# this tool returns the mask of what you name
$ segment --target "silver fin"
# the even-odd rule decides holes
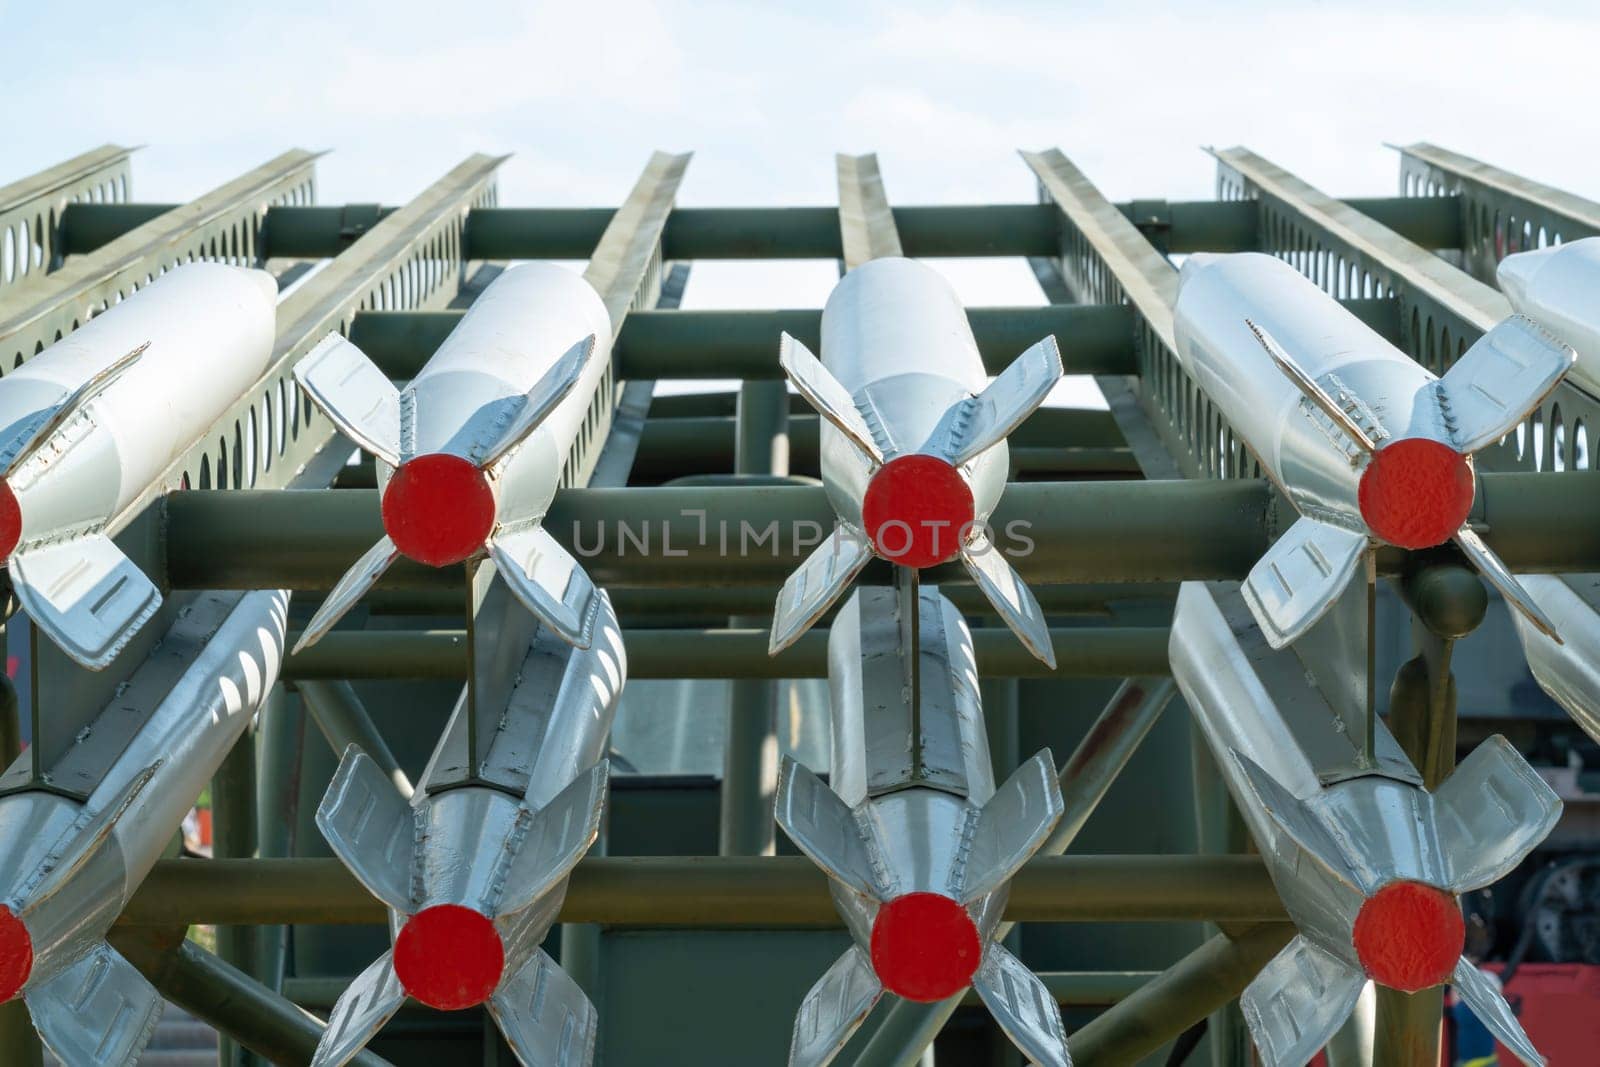
[[[609,762],[602,760],[570,783],[544,807],[535,813],[505,878],[506,887],[495,909],[495,916],[513,913],[531,905],[549,892],[551,888],[567,876],[597,838],[607,798]]]
[[[1335,398],[1330,395],[1268,332],[1249,319],[1245,319],[1246,325],[1273,362],[1295,385],[1300,392],[1333,421],[1336,427],[1347,436],[1360,448],[1369,453],[1375,451],[1377,446],[1368,433]]]
[[[1462,526],[1452,538],[1482,577],[1500,593],[1510,607],[1520,614],[1533,626],[1558,644],[1563,644],[1564,640],[1552,622],[1499,558],[1469,526]]]
[[[1577,360],[1576,352],[1530,319],[1517,314],[1506,319],[1480,338],[1444,375],[1437,385],[1449,413],[1454,446],[1463,453],[1473,453],[1509,434],[1544,399]]]
[[[152,779],[163,761],[158,760],[134,776],[111,804],[96,812],[83,811],[63,836],[57,847],[20,888],[18,894],[21,904],[19,917],[26,917],[68,884],[109,839],[119,820]]]
[[[872,558],[872,552],[866,537],[842,521],[830,536],[787,579],[778,596],[769,642],[769,655],[774,655],[793,644],[828,610]]]
[[[409,912],[415,828],[415,810],[399,796],[391,780],[357,745],[347,747],[338,769],[316,812],[316,824],[338,857],[374,896],[396,912]]]
[[[1453,973],[1451,983],[1456,993],[1488,1029],[1495,1038],[1529,1067],[1544,1067],[1546,1060],[1533,1045],[1495,981],[1482,972],[1467,958],[1461,957]]]
[[[1272,649],[1281,649],[1298,639],[1332,607],[1353,579],[1369,542],[1366,535],[1302,516],[1270,547],[1249,573],[1240,591]]]
[[[382,955],[357,976],[338,998],[330,1014],[327,1027],[317,1045],[310,1067],[340,1067],[358,1054],[404,1004],[406,996],[393,966],[391,950]]]
[[[597,1013],[579,985],[539,948],[529,960],[500,985],[489,1001],[489,1010],[519,1061],[527,1067],[588,1067],[594,1061],[597,1032]]]
[[[1050,633],[1041,608],[1030,589],[986,535],[981,532],[960,551],[962,562],[990,604],[1030,653],[1053,670],[1057,665]]]
[[[291,654],[316,644],[381,578],[401,554],[388,536],[383,536],[354,564],[349,568],[323,600],[297,641]]]
[[[1359,875],[1354,871],[1344,848],[1337,837],[1331,833],[1319,813],[1294,796],[1266,771],[1247,756],[1235,750],[1228,752],[1238,768],[1242,779],[1255,795],[1262,807],[1280,830],[1304,852],[1341,881],[1360,891],[1363,887]],[[1264,850],[1271,847],[1269,842],[1257,842]]]
[[[798,847],[830,876],[859,894],[878,900],[886,898],[887,889],[877,869],[874,853],[876,844],[844,801],[807,768],[787,755],[782,761],[776,795],[775,820]]]
[[[955,898],[968,904],[1006,884],[1045,841],[1065,811],[1052,755],[1046,748],[1024,763],[1005,781],[982,808],[973,831],[958,886],[953,886]]]
[[[27,992],[25,1002],[40,1037],[64,1067],[134,1067],[154,1031],[165,1003],[155,989],[128,961],[103,942],[73,964]]]
[[[1059,1007],[1045,984],[1020,960],[996,941],[986,945],[983,961],[971,984],[996,1021],[1029,1062],[1051,1067],[1071,1067],[1066,1034]]]
[[[545,420],[572,391],[581,378],[596,348],[596,336],[591,334],[571,347],[535,384],[525,396],[512,398],[513,404],[504,414],[503,427],[494,436],[474,443],[469,450],[467,458],[481,467],[487,467],[497,462],[518,445]]]
[[[66,393],[54,407],[40,412],[34,420],[8,443],[0,454],[0,477],[7,477],[30,458],[69,418],[111,385],[138,361],[149,347],[148,341],[128,352],[97,372],[74,389]]]
[[[1265,966],[1240,997],[1240,1006],[1264,1067],[1302,1067],[1316,1055],[1351,1014],[1367,980],[1362,973],[1298,935]]]
[[[885,991],[860,948],[852,946],[832,965],[807,993],[796,1015],[788,1063],[790,1067],[825,1067],[834,1059],[865,1020]]]
[[[1063,367],[1055,337],[1048,336],[1022,353],[979,394],[957,405],[941,423],[934,447],[949,456],[952,465],[960,466],[1002,441],[1039,407],[1062,377]]]
[[[1432,795],[1438,844],[1448,869],[1450,890],[1460,894],[1492,884],[1511,872],[1553,829],[1563,809],[1560,798],[1503,736],[1494,735],[1474,749]]]
[[[151,580],[104,534],[92,534],[16,553],[7,564],[18,601],[36,625],[74,661],[91,670],[104,669],[159,609],[163,598]]]
[[[1547,617],[1570,639],[1565,645],[1558,644],[1519,613],[1512,613],[1529,668],[1539,684],[1593,739],[1600,743],[1600,642],[1600,617],[1568,582],[1555,575],[1523,575],[1518,581]]]
[[[316,345],[294,368],[294,376],[315,404],[343,434],[360,447],[392,467],[400,464],[400,395],[383,371],[370,361],[362,351],[337,332],[332,332]]]
[[[785,332],[780,339],[779,363],[800,394],[830,423],[842,433],[875,465],[882,464],[884,457],[872,431],[849,393],[806,346]]]
[[[497,532],[489,541],[489,552],[510,590],[525,607],[561,638],[579,649],[587,649],[591,646],[600,603],[597,589],[579,563],[541,525],[529,524],[510,532]]]

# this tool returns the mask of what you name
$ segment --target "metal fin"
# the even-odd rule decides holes
[[[783,333],[780,340],[779,363],[800,394],[829,422],[848,438],[875,465],[882,464],[884,457],[871,429],[848,392],[807,347],[787,333]]]
[[[1565,642],[1553,623],[1494,552],[1486,545],[1478,534],[1465,525],[1452,538],[1486,581],[1498,591],[1510,606],[1527,620],[1530,624],[1559,645]]]
[[[1059,1007],[1045,984],[1020,960],[996,941],[986,945],[983,961],[971,984],[996,1021],[1029,1062],[1051,1067],[1071,1067],[1066,1034]]]
[[[885,991],[860,948],[852,946],[832,965],[807,993],[796,1015],[788,1063],[790,1067],[825,1067],[834,1059],[865,1020]]]
[[[1030,589],[984,533],[980,533],[961,550],[961,560],[987,600],[1030,653],[1054,671],[1057,665],[1050,633],[1042,610]]]
[[[1322,386],[1265,330],[1247,317],[1246,325],[1272,361],[1295,385],[1303,395],[1332,420],[1335,425],[1359,447],[1369,453],[1376,450],[1376,444],[1367,432],[1334,397],[1330,396]]]
[[[1302,1067],[1323,1047],[1351,1014],[1367,980],[1362,973],[1298,935],[1266,965],[1240,996],[1240,1006],[1264,1067]]]
[[[340,1067],[358,1054],[405,1002],[406,996],[392,964],[392,950],[382,955],[357,976],[338,998],[330,1014],[327,1027],[317,1045],[310,1067]]]
[[[415,811],[397,792],[391,780],[357,745],[346,748],[341,763],[316,812],[316,824],[338,857],[374,896],[397,912],[409,912],[411,902],[410,877],[413,860]]]
[[[134,1067],[155,1029],[165,1003],[153,986],[130,963],[103,941],[73,964],[27,992],[24,1000],[35,1026],[47,1047],[65,1067]]]
[[[874,853],[876,844],[844,801],[807,768],[787,755],[782,760],[776,793],[775,820],[798,847],[831,877],[858,893],[873,899],[884,900],[887,891],[876,867]]]
[[[317,643],[380,579],[401,554],[389,537],[383,536],[358,561],[349,568],[323,600],[297,641],[291,654],[296,653]]]
[[[1047,838],[1065,811],[1051,752],[1046,748],[1019,767],[997,790],[980,811],[953,896],[965,904],[992,892],[1011,879]]]
[[[16,553],[7,564],[17,599],[34,623],[77,663],[92,670],[104,669],[159,609],[163,598],[151,580],[104,534],[91,534]]]
[[[1514,314],[1483,335],[1444,375],[1437,386],[1452,427],[1453,445],[1465,454],[1475,452],[1507,435],[1545,398],[1577,360],[1576,352],[1529,318]]]
[[[65,394],[54,407],[41,412],[25,429],[8,443],[0,454],[0,477],[7,477],[30,458],[68,419],[116,381],[141,358],[149,346],[148,340],[117,359]]]
[[[609,762],[603,759],[570,783],[544,807],[535,813],[504,880],[508,889],[503,892],[495,908],[495,916],[512,913],[532,905],[569,874],[597,838],[607,797]]]
[[[1519,613],[1512,613],[1529,668],[1540,686],[1594,739],[1600,743],[1600,646],[1600,620],[1591,606],[1562,578],[1551,575],[1525,575],[1519,580],[1525,591],[1570,639],[1565,645],[1558,644]]]
[[[316,345],[294,368],[294,376],[315,404],[343,434],[363,449],[392,467],[400,464],[400,395],[383,371],[370,361],[362,351],[337,332],[332,332]]]
[[[1432,795],[1437,836],[1453,892],[1463,893],[1486,886],[1509,874],[1553,829],[1562,811],[1562,801],[1502,735],[1494,735],[1474,749]]]
[[[489,1001],[488,1009],[520,1062],[528,1067],[588,1067],[594,1061],[598,1023],[597,1012],[579,985],[541,949],[536,949],[530,959],[500,985]]]
[[[1302,516],[1270,547],[1249,573],[1240,591],[1272,649],[1282,649],[1304,635],[1336,602],[1351,581],[1369,544],[1366,535]]]
[[[863,535],[847,524],[840,522],[831,536],[819,546],[784,583],[777,600],[769,642],[769,655],[774,655],[793,644],[825,613],[872,558],[871,546]]]
[[[591,334],[571,347],[539,380],[525,396],[512,398],[514,405],[504,415],[501,430],[491,438],[473,443],[467,457],[481,467],[487,467],[497,462],[518,445],[549,416],[577,385],[596,349],[596,336]]]
[[[26,917],[68,884],[109,839],[112,831],[129,807],[153,778],[162,761],[158,760],[136,775],[124,788],[113,803],[95,812],[84,811],[72,824],[59,842],[19,891],[21,905],[19,917]]]
[[[1229,755],[1239,769],[1242,779],[1254,793],[1263,808],[1282,832],[1288,836],[1299,848],[1341,881],[1359,891],[1361,883],[1338,839],[1331,833],[1319,813],[1294,796],[1266,771],[1247,756],[1235,750],[1230,750]],[[1272,847],[1270,842],[1257,842],[1264,851]]]
[[[1481,971],[1465,956],[1458,961],[1450,982],[1455,991],[1497,1040],[1529,1067],[1544,1067],[1546,1060],[1533,1045],[1501,991],[1497,982]]]
[[[956,405],[941,423],[935,439],[935,447],[949,456],[951,464],[960,466],[1002,441],[1040,406],[1063,375],[1063,366],[1054,335],[1045,338],[1021,354],[978,395]]]
[[[601,606],[597,589],[579,563],[541,525],[529,524],[509,532],[497,532],[489,540],[489,553],[515,597],[545,625],[567,642],[580,649],[591,648],[597,616]]]

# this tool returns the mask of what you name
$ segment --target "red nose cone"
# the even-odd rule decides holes
[[[489,919],[469,908],[447,904],[427,908],[407,920],[395,942],[393,956],[395,971],[408,996],[439,1010],[461,1010],[481,1004],[489,998],[500,981],[504,965],[504,950],[498,933]]]
[[[1401,881],[1383,887],[1362,905],[1354,927],[1353,944],[1366,973],[1379,984],[1409,993],[1443,984],[1453,972],[1464,948],[1464,922],[1456,899],[1440,889],[1417,882]]]
[[[912,453],[889,461],[871,477],[862,506],[863,522],[876,554],[892,563],[914,568],[926,568],[945,562],[957,554],[974,518],[974,503],[970,489],[955,467],[937,457]]]
[[[21,920],[16,917],[8,907],[0,906],[0,1002],[9,1001],[17,995],[30,975],[33,961],[33,950],[30,936]]]
[[[22,523],[21,511],[14,493],[9,485],[4,479],[0,479],[0,563],[4,563],[14,550],[21,537]]]
[[[982,950],[978,930],[965,908],[950,898],[930,892],[911,892],[882,904],[873,925],[870,945],[872,964],[879,979],[888,990],[905,999],[922,1002],[938,1002],[968,987],[981,961]]]
[[[436,567],[460,562],[476,554],[483,546],[495,522],[495,499],[484,472],[466,460],[453,455],[436,453],[416,457],[399,466],[389,481],[382,498],[382,519],[387,534],[401,552],[410,559]]]
[[[1441,443],[1421,437],[1397,440],[1374,453],[1360,481],[1358,498],[1361,513],[1371,532],[1387,543],[1409,549],[1427,548],[1446,542],[1466,521],[1474,499],[1473,470],[1465,457]]]

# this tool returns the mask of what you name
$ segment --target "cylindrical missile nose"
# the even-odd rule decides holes
[[[871,476],[862,505],[862,519],[876,554],[893,563],[918,569],[942,564],[958,554],[976,516],[972,491],[956,467],[938,457],[919,453],[895,457]]]
[[[951,898],[932,892],[912,892],[883,903],[874,921],[869,945],[874,971],[886,989],[903,998],[924,1003],[941,1001],[968,987],[982,960],[982,946],[979,932],[966,908]]]
[[[386,532],[400,552],[412,560],[436,567],[464,561],[480,551],[493,528],[496,514],[495,498],[485,472],[467,460],[444,452],[413,457],[395,470],[382,497],[382,520]]]
[[[475,910],[458,905],[446,904],[426,908],[406,921],[394,943],[393,963],[398,979],[408,995],[437,1010],[464,1010],[487,1001],[499,984],[504,966],[504,947],[492,921]]]
[[[1428,548],[1444,543],[1465,523],[1472,506],[1475,491],[1472,467],[1467,457],[1437,441],[1426,438],[1406,438],[1391,443],[1374,452],[1359,482],[1358,500],[1362,517],[1373,534],[1387,543],[1406,549]]]
[[[30,975],[34,957],[31,937],[22,921],[7,907],[0,904],[0,1003],[10,1001],[20,992]]]
[[[1515,308],[1521,309],[1526,299],[1528,287],[1537,271],[1543,267],[1558,250],[1554,247],[1513,254],[1502,259],[1496,269],[1496,279],[1501,289]]]
[[[5,564],[21,539],[22,519],[19,503],[13,491],[5,479],[0,478],[0,564]]]
[[[1385,886],[1363,903],[1354,925],[1353,944],[1365,972],[1377,983],[1409,994],[1447,982],[1463,952],[1465,929],[1457,899],[1444,890],[1416,881],[1396,881]]]

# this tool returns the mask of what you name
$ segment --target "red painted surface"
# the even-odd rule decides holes
[[[1589,1067],[1600,1059],[1600,967],[1565,963],[1527,963],[1519,966],[1511,982],[1504,991],[1517,1013],[1519,1020],[1535,1046],[1547,1059],[1550,1067]],[[1497,1048],[1501,1064],[1516,1065],[1519,1061],[1502,1045]],[[1488,964],[1486,969],[1498,972],[1503,964]]]
[[[1444,544],[1466,520],[1474,499],[1473,471],[1467,458],[1437,441],[1421,438],[1397,440],[1374,453],[1360,480],[1358,498],[1362,516],[1372,533],[1387,543],[1412,550]]]
[[[955,557],[974,518],[974,503],[969,486],[956,468],[939,457],[913,453],[893,459],[871,476],[863,502],[862,519],[876,554],[899,565],[917,568],[932,567]]]
[[[494,526],[496,508],[494,496],[485,473],[462,457],[446,454],[429,454],[413,458],[397,468],[386,487],[382,501],[382,519],[385,530],[400,552],[412,560],[436,567],[461,562],[480,551]]]
[[[16,547],[20,539],[22,527],[22,518],[19,504],[12,489],[4,479],[0,479],[0,563],[5,562]]]
[[[499,983],[504,966],[504,949],[493,923],[477,911],[448,903],[427,908],[407,920],[394,944],[393,960],[396,974],[408,995],[438,1010],[458,1010],[473,1007],[486,1001]]]
[[[1452,894],[1418,882],[1402,881],[1386,885],[1363,904],[1355,923],[1352,942],[1368,975],[1381,985],[1411,993],[1446,982],[1463,951],[1465,930],[1460,908]]]
[[[8,1001],[15,997],[29,977],[33,961],[33,950],[30,937],[22,921],[16,917],[8,907],[0,905],[0,1002]]]
[[[982,949],[978,931],[966,909],[949,897],[927,892],[913,892],[882,904],[873,925],[870,946],[874,970],[886,989],[906,999],[922,1002],[938,1002],[968,987],[981,961]]]

